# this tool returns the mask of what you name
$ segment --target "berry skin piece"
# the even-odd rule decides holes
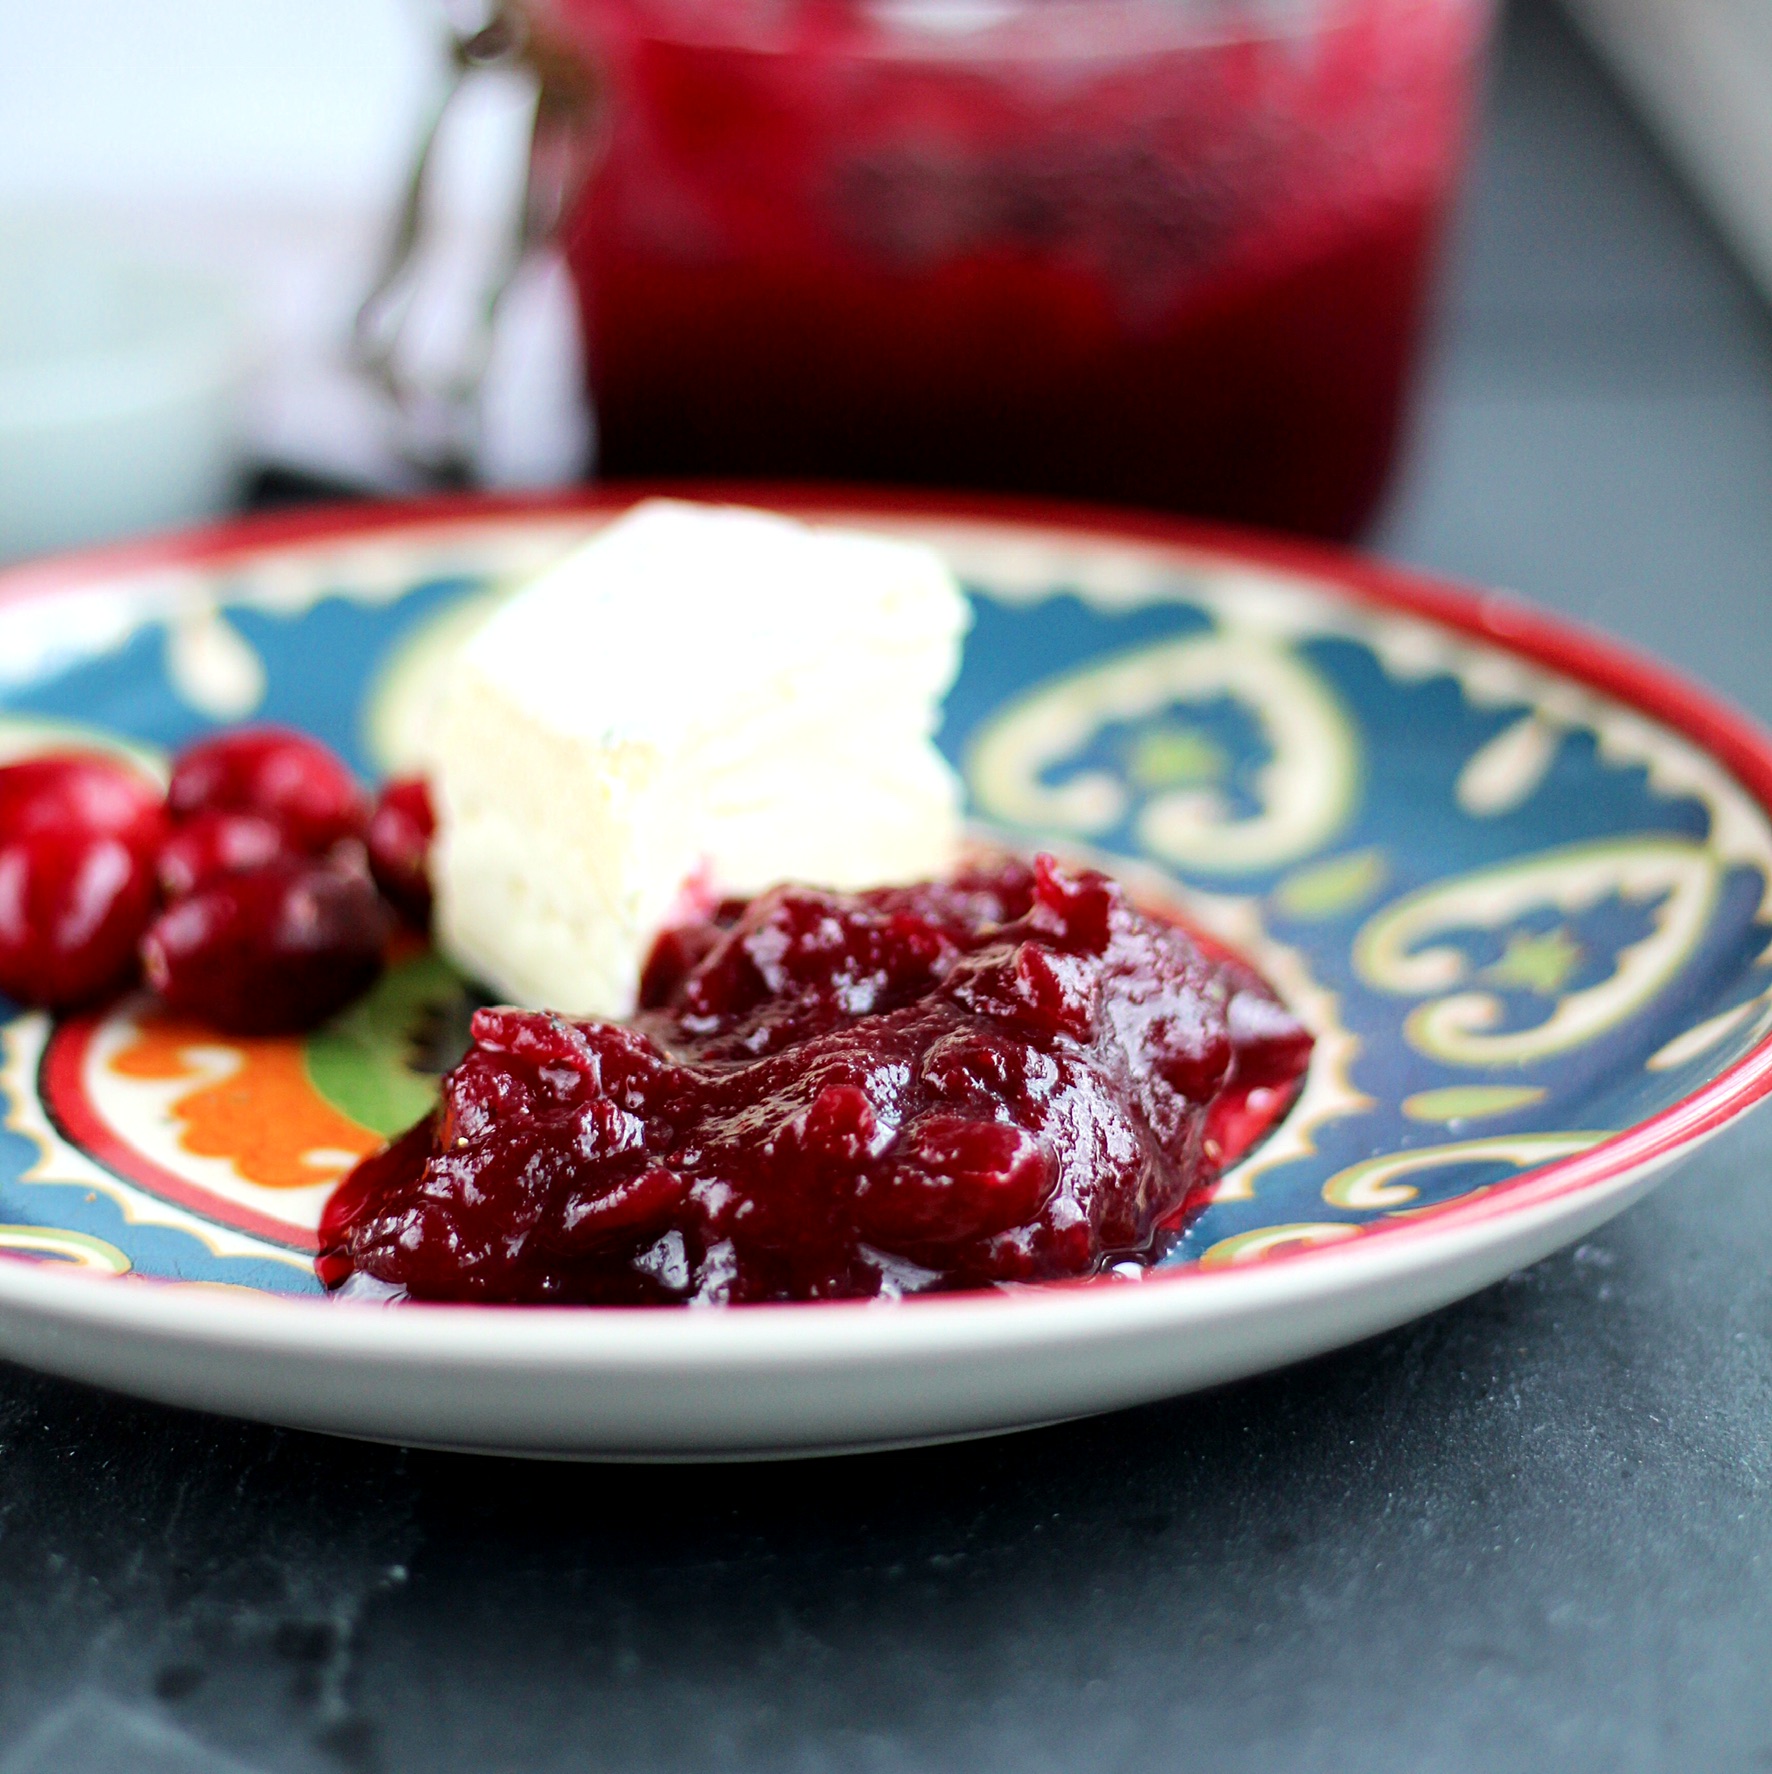
[[[274,821],[285,831],[290,849],[318,855],[342,839],[363,837],[368,811],[365,797],[345,764],[326,745],[291,729],[265,725],[234,730],[198,741],[184,750],[176,760],[166,798],[171,819],[181,824],[204,812],[219,810],[253,813]]]
[[[126,986],[135,971],[136,944],[154,909],[154,863],[163,828],[160,792],[146,776],[115,759],[94,754],[57,752],[0,768],[0,988],[20,1002],[58,1009],[73,1008]]]
[[[422,930],[429,927],[432,906],[429,855],[435,828],[435,814],[427,783],[417,777],[391,781],[382,788],[369,821],[366,839],[371,870],[384,895],[412,925]]]
[[[366,870],[347,850],[326,859],[285,856],[253,870],[220,876],[160,914],[141,941],[142,962],[148,981],[169,1008],[235,1034],[294,1033],[313,1027],[360,995],[380,973],[390,918]]]

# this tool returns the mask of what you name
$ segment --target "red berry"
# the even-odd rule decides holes
[[[430,845],[435,831],[435,815],[428,787],[422,778],[405,778],[388,783],[382,790],[369,821],[366,844],[374,877],[386,897],[415,925],[424,929],[430,921],[432,893],[428,867]]]
[[[157,786],[140,771],[115,758],[94,753],[58,752],[31,757],[0,767],[0,842],[9,843],[49,829],[129,835],[159,823],[163,798]]]
[[[27,842],[0,846],[0,987],[21,1002],[56,1008],[72,1007],[124,986],[133,972],[136,944],[153,909],[153,880],[150,862],[113,834],[93,836],[66,830],[41,834]]]
[[[256,870],[221,876],[161,914],[141,942],[142,961],[149,981],[169,1008],[232,1032],[259,1035],[311,1028],[356,998],[378,975],[388,934],[387,914],[365,870],[335,858],[321,860],[284,856]]]
[[[126,984],[134,970],[136,945],[153,909],[153,861],[163,825],[156,785],[130,767],[110,758],[85,754],[51,754],[0,768],[0,989],[22,1002],[64,1009],[88,1001]]]
[[[258,814],[210,809],[173,828],[159,849],[158,876],[161,890],[170,901],[187,897],[222,876],[258,868],[289,852],[287,839],[280,825]]]
[[[366,816],[365,800],[346,765],[325,746],[304,734],[270,725],[235,730],[197,742],[179,754],[166,797],[172,819],[182,822],[210,809],[257,813],[280,824],[293,848],[318,854],[345,837],[362,837]]]

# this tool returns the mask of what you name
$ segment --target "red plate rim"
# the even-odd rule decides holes
[[[1141,511],[1044,499],[814,483],[649,480],[611,483],[549,495],[464,494],[409,500],[304,506],[25,562],[0,571],[0,603],[69,591],[114,577],[183,566],[206,566],[283,547],[404,530],[620,510],[645,497],[669,496],[757,505],[813,516],[844,515],[968,522],[1178,548],[1271,567],[1310,578],[1358,603],[1418,615],[1555,670],[1636,709],[1693,741],[1724,766],[1772,819],[1772,734],[1717,695],[1618,642],[1549,616],[1511,596],[1472,589],[1344,548]],[[1447,1241],[1459,1232],[1599,1187],[1693,1147],[1772,1093],[1772,1033],[1716,1077],[1655,1115],[1587,1149],[1494,1185],[1475,1197],[1409,1220],[1376,1222],[1333,1242],[1281,1249],[1259,1266],[1334,1263],[1370,1241]],[[1197,1284],[1234,1279],[1234,1268],[1204,1271],[1192,1265],[1150,1277]],[[1047,1284],[1037,1292],[1099,1285],[1098,1279]],[[1010,1302],[1012,1295],[982,1294],[969,1303]],[[938,1296],[949,1307],[968,1296]]]

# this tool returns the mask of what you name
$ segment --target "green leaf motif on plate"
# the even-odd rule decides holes
[[[1347,853],[1296,870],[1280,882],[1272,895],[1277,909],[1288,918],[1307,922],[1325,921],[1366,904],[1380,892],[1389,878],[1389,866],[1382,849],[1373,847]]]
[[[1434,1124],[1445,1124],[1495,1117],[1545,1101],[1549,1093],[1544,1087],[1531,1085],[1457,1085],[1420,1091],[1404,1099],[1400,1106],[1404,1115],[1412,1121]]]
[[[438,1077],[466,1051],[474,1001],[458,975],[438,956],[428,951],[391,968],[369,994],[314,1035],[306,1045],[306,1069],[313,1086],[335,1109],[385,1138],[400,1133],[430,1111],[436,1101]]]

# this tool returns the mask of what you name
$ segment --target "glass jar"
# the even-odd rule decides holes
[[[581,303],[602,473],[867,480],[1090,497],[1346,536],[1373,514],[1393,457],[1439,239],[1463,154],[1489,0],[524,0],[537,51],[595,72],[610,97],[598,162],[565,221],[564,244]]]

